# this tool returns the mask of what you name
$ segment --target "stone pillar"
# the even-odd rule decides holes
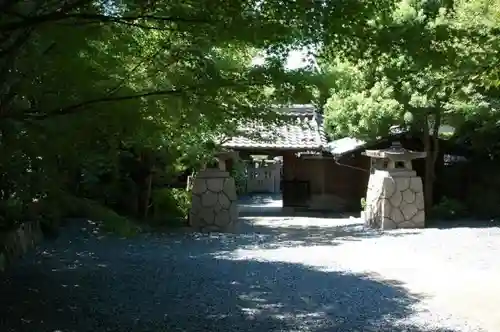
[[[425,221],[424,198],[422,181],[420,177],[416,176],[416,172],[409,170],[396,170],[392,171],[384,170],[374,170],[369,179],[366,201],[365,221],[368,226],[385,230],[401,228],[421,228],[425,227]]]
[[[219,168],[220,170],[225,171],[226,171],[226,160],[218,160]]]
[[[209,232],[213,231],[220,232],[229,232],[233,231],[238,219],[237,198],[235,183],[234,179],[227,172],[217,169],[207,169],[199,172],[193,182],[192,195],[192,203],[190,211],[190,225],[196,230],[204,232]]]

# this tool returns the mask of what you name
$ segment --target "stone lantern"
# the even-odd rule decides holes
[[[412,160],[426,157],[426,153],[404,149],[399,142],[394,142],[390,148],[379,150],[366,150],[363,154],[371,158],[371,172],[366,195],[365,222],[368,226],[385,230],[401,228],[421,228],[425,227],[424,197],[422,180],[412,168]]]
[[[189,225],[196,230],[204,232],[229,232],[233,231],[238,219],[237,199],[236,188],[234,178],[230,176],[229,172],[225,172],[225,161],[230,155],[226,153],[222,153],[217,156],[219,163],[219,168],[206,168],[200,171],[194,178],[192,182],[192,200],[189,218]]]

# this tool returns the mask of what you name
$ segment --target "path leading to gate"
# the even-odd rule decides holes
[[[493,226],[477,228],[431,229],[416,231],[396,231],[383,234],[365,230],[357,219],[312,218],[275,216],[241,217],[243,233],[230,235],[214,234],[208,235],[179,233],[147,235],[132,239],[122,239],[97,233],[90,224],[82,227],[75,223],[54,241],[46,243],[35,252],[25,257],[6,276],[0,277],[0,331],[62,331],[122,331],[127,332],[166,331],[314,331],[318,332],[337,331],[499,331],[500,230]]]

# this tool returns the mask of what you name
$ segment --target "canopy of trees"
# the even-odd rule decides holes
[[[292,72],[284,70],[282,63],[289,49],[318,44],[326,27],[338,32],[340,40],[357,33],[358,15],[362,1],[356,6],[325,5],[321,2],[301,1],[222,0],[204,1],[66,0],[62,1],[6,0],[0,3],[0,192],[0,209],[4,227],[31,218],[57,219],[54,213],[62,210],[64,198],[86,198],[131,216],[147,216],[150,205],[151,193],[151,183],[161,187],[172,183],[178,173],[197,166],[212,154],[217,143],[233,132],[239,122],[249,119],[273,120],[269,105],[301,97],[308,76],[305,71]],[[258,52],[267,52],[267,61],[262,65],[252,67],[252,60]],[[74,209],[77,201],[71,200],[66,204]],[[331,25],[332,20],[343,20],[341,25]]]
[[[500,6],[498,0],[347,0],[337,1],[229,0],[199,1],[171,0],[65,0],[61,1],[5,0],[0,3],[0,207],[1,226],[9,227],[14,223],[33,218],[55,220],[62,215],[98,215],[123,221],[103,205],[128,216],[145,217],[150,209],[166,205],[178,206],[179,198],[158,189],[172,184],[178,174],[197,167],[211,156],[220,141],[235,131],[237,124],[248,119],[275,120],[268,107],[275,103],[312,100],[324,107],[329,131],[332,136],[347,135],[369,138],[383,135],[393,123],[406,125],[423,134],[432,153],[432,132],[443,122],[467,132],[468,139],[485,148],[491,148],[490,136],[498,122]],[[320,69],[319,76],[313,66],[296,71],[284,70],[283,63],[289,50],[305,47],[315,49]],[[252,65],[252,59],[260,52],[268,54],[264,65]],[[174,202],[150,205],[156,196]]]
[[[500,2],[477,0],[396,0],[387,2],[365,19],[366,34],[364,39],[351,41],[362,46],[355,53],[340,52],[341,47],[335,43],[325,45],[322,51],[323,84],[329,88],[329,98],[325,107],[327,130],[333,137],[351,135],[369,140],[388,135],[390,128],[396,124],[422,137],[428,154],[426,168],[426,197],[428,206],[432,206],[432,184],[435,179],[434,168],[439,149],[438,139],[440,126],[446,124],[456,128],[456,136],[468,141],[476,150],[491,156],[498,152],[497,127],[500,120],[499,106],[500,16]]]

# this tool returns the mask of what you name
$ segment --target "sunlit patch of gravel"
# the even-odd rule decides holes
[[[48,241],[36,251],[26,256],[0,280],[0,331],[59,331],[63,332],[110,331],[138,332],[157,331],[311,331],[318,332],[341,331],[441,332],[498,331],[500,324],[498,305],[500,301],[500,230],[496,228],[471,228],[412,230],[385,232],[366,230],[357,219],[261,217],[242,219],[241,234],[194,234],[188,233],[150,234],[131,239],[123,239],[97,232],[92,226],[73,223],[56,241]]]
[[[423,324],[428,327],[444,327],[459,331],[500,331],[500,313],[494,308],[500,304],[500,284],[496,280],[500,280],[500,228],[495,226],[479,228],[460,227],[446,229],[398,230],[382,232],[371,230],[364,230],[360,221],[356,219],[333,219],[264,217],[265,218],[250,218],[252,225],[280,229],[279,234],[286,234],[287,229],[304,229],[301,245],[293,246],[282,245],[272,248],[256,244],[224,254],[226,259],[269,261],[278,262],[299,263],[322,270],[358,274],[371,274],[375,280],[396,280],[412,293],[423,294],[423,298],[414,306],[415,313],[404,320],[418,326]],[[319,231],[324,241],[309,241]],[[313,225],[316,230],[308,231]],[[280,235],[275,236],[279,242]]]

